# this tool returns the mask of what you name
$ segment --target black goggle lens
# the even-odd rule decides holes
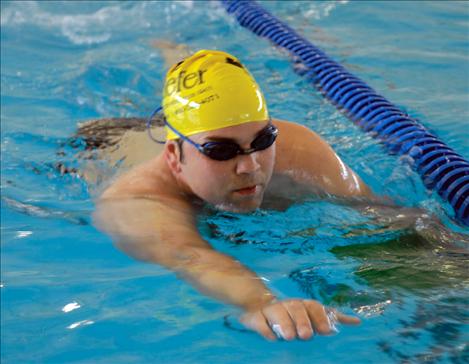
[[[265,130],[265,131],[256,137],[251,144],[251,148],[252,148],[256,151],[258,151],[266,149],[272,145],[275,141],[278,133],[278,131],[276,127],[272,125],[269,125]]]
[[[238,155],[239,151],[239,146],[234,143],[223,142],[218,143],[213,143],[207,144],[209,143],[203,145],[203,153],[210,158],[215,160],[222,161],[231,159]]]
[[[233,158],[240,154],[249,154],[258,151],[264,150],[270,147],[275,141],[278,134],[278,130],[274,125],[270,125],[265,129],[251,142],[251,148],[247,151],[243,150],[238,144],[230,142],[210,142],[202,145],[202,150],[203,154],[212,159],[220,161],[225,161]]]

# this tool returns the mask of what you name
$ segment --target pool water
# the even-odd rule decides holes
[[[455,222],[451,208],[430,191],[426,190],[408,158],[388,155],[378,141],[361,131],[327,102],[310,84],[295,73],[287,53],[241,27],[217,2],[77,2],[1,1],[1,363],[296,363],[464,363],[469,361],[467,242],[469,230]],[[279,296],[313,298],[363,318],[360,327],[340,327],[340,333],[330,337],[318,337],[306,342],[268,342],[253,333],[243,331],[236,320],[237,310],[204,296],[162,267],[135,261],[117,250],[109,237],[97,231],[90,220],[95,198],[106,181],[91,185],[74,175],[61,175],[54,166],[60,162],[79,169],[83,164],[62,146],[76,130],[77,123],[91,118],[147,116],[159,102],[166,64],[161,50],[152,46],[156,39],[187,45],[191,49],[212,48],[234,53],[250,69],[265,92],[272,116],[306,124],[324,137],[379,195],[386,195],[401,206],[423,208],[442,222],[444,229],[417,225],[412,232],[389,228],[385,220],[375,222],[352,207],[317,199],[295,203],[284,211],[265,209],[246,215],[207,211],[198,221],[202,234],[216,249],[231,255],[268,280],[269,287]],[[406,110],[467,159],[469,155],[468,121],[469,117],[469,2],[364,2],[262,2],[265,7],[372,86],[379,93]]]

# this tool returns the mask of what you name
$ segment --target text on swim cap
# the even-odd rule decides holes
[[[170,94],[181,91],[181,87],[185,89],[190,89],[200,84],[204,83],[203,74],[208,70],[200,70],[197,72],[193,72],[186,74],[185,70],[180,72],[177,77],[172,77],[168,79],[165,85],[166,93]]]

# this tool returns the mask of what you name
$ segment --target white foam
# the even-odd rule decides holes
[[[76,322],[66,327],[69,329],[74,329],[80,326],[82,326],[94,324],[94,321],[90,320],[81,320],[83,321]]]
[[[155,20],[147,9],[149,5],[160,6],[144,2],[137,2],[130,6],[120,3],[116,4],[106,5],[92,13],[72,14],[50,13],[40,6],[40,2],[32,1],[25,1],[21,2],[15,2],[2,9],[1,18],[1,27],[9,27],[24,25],[24,24],[36,26],[42,28],[57,31],[73,43],[78,45],[89,44],[97,44],[109,41],[113,34],[124,32],[128,29],[129,31],[137,27],[144,27],[149,28]],[[188,12],[192,9],[192,2],[175,2],[176,13],[181,11]]]
[[[381,302],[371,305],[367,305],[361,306],[357,309],[354,311],[359,314],[363,315],[363,316],[368,318],[377,316],[383,314],[387,306],[391,304],[392,302],[391,300],[387,300],[382,302]]]
[[[328,17],[337,6],[348,4],[349,0],[342,0],[340,1],[326,2],[322,3],[318,2],[314,2],[310,3],[311,7],[303,12],[305,18],[312,18],[317,20]]]
[[[33,232],[31,231],[17,231],[16,237],[19,238],[24,238],[29,236],[33,234]]]
[[[77,309],[81,307],[81,305],[80,304],[76,302],[71,302],[73,303],[66,304],[62,309],[63,312],[66,313],[70,312]]]

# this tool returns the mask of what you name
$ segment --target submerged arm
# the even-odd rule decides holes
[[[204,293],[217,298],[225,302],[238,306],[246,310],[272,301],[274,297],[257,276],[251,271],[229,256],[216,251],[199,235],[190,206],[178,203],[167,204],[146,198],[128,198],[120,200],[103,200],[98,203],[95,219],[99,227],[111,235],[114,239],[116,246],[134,258],[159,264],[175,272]]]
[[[371,190],[351,168],[347,166],[327,143],[311,130],[301,125],[285,121],[275,120],[275,124],[279,129],[279,136],[277,140],[276,172],[290,176],[296,182],[309,187],[315,192],[328,194],[337,197],[336,201],[354,207],[364,215],[369,216],[376,225],[381,226],[387,230],[398,231],[406,231],[417,234],[429,242],[440,242],[463,241],[468,239],[453,232],[445,226],[436,216],[432,216],[423,209],[398,206],[387,198],[374,195]]]
[[[126,199],[103,199],[98,203],[95,220],[100,228],[110,234],[119,248],[135,258],[160,264],[174,271],[204,293],[228,303],[240,307],[244,312],[241,320],[244,325],[271,340],[275,339],[274,330],[284,338],[290,340],[295,338],[308,339],[315,333],[329,334],[333,328],[330,324],[329,317],[324,307],[318,302],[311,300],[294,299],[278,301],[257,275],[231,257],[216,251],[201,237],[197,231],[191,206],[175,201],[162,202],[146,198],[128,198]],[[353,324],[359,323],[358,319],[335,312],[335,317],[340,323]]]

